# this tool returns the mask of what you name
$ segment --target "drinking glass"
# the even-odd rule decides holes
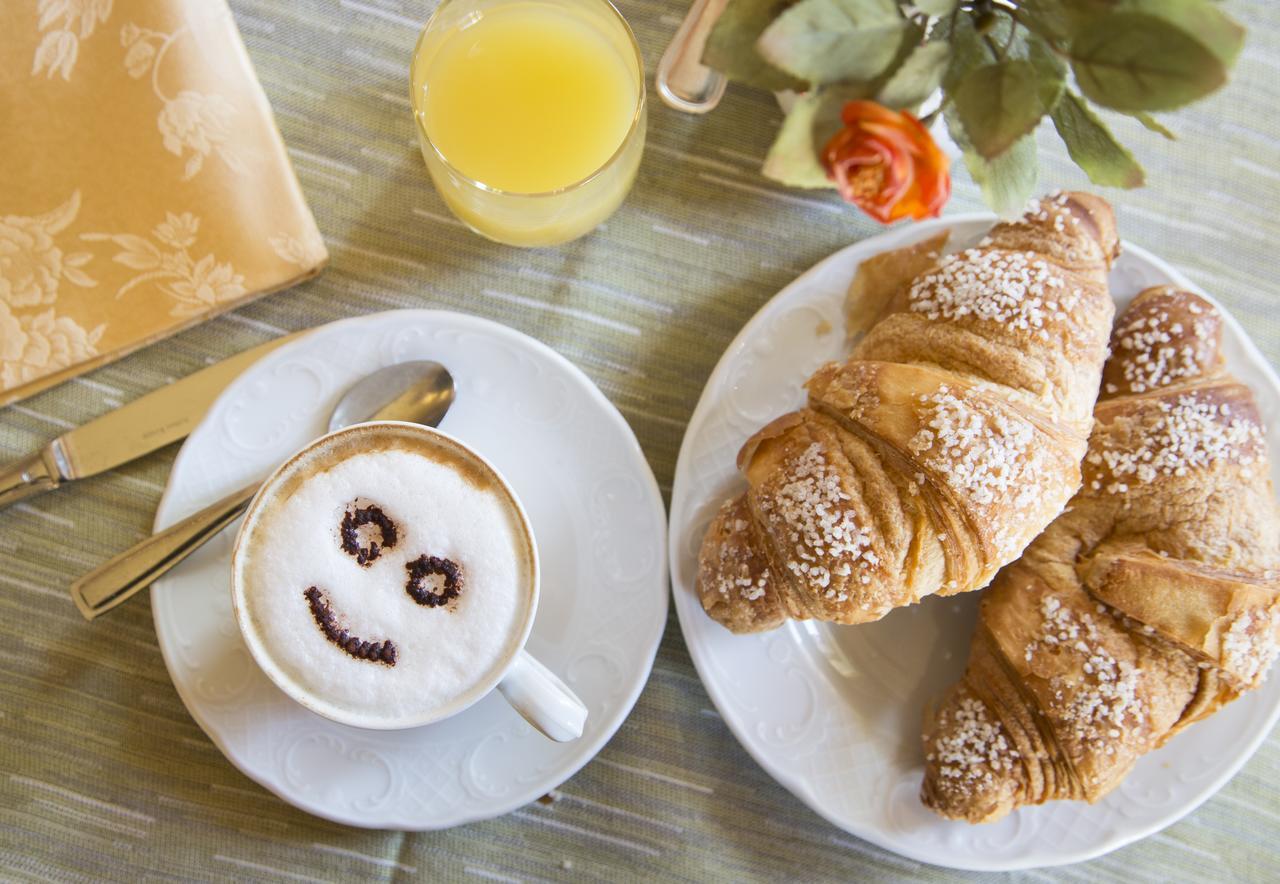
[[[519,246],[546,246],[570,241],[594,229],[617,209],[633,183],[642,154],[647,116],[643,60],[631,29],[616,8],[607,0],[443,0],[427,23],[416,45],[411,68],[411,102],[423,157],[435,187],[455,216],[477,233],[499,242]],[[436,63],[447,43],[483,21],[485,16],[515,9],[522,14],[545,15],[552,26],[562,16],[568,33],[579,34],[587,26],[596,40],[603,39],[617,54],[634,85],[626,84],[630,125],[608,160],[574,180],[533,191],[498,186],[465,173],[465,157],[449,156],[433,138],[428,97],[434,77],[443,75]],[[503,137],[509,140],[511,164],[538,162],[522,153],[522,132],[512,130]],[[592,126],[591,111],[584,111],[580,126]]]

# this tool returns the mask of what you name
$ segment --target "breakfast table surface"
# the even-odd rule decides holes
[[[0,878],[75,880],[223,879],[754,880],[1274,880],[1280,873],[1280,735],[1273,735],[1234,779],[1195,812],[1164,831],[1087,864],[1003,875],[954,872],[901,858],[836,829],[772,780],[735,741],[698,679],[672,610],[651,676],[631,715],[594,760],[550,795],[504,817],[428,834],[362,830],[327,822],[284,803],[233,768],[187,713],[166,672],[145,595],[92,624],[79,616],[66,589],[74,578],[148,534],[177,445],[100,476],[0,511],[0,609],[10,637],[0,645]],[[760,177],[759,166],[782,116],[772,95],[733,87],[712,114],[688,117],[659,104],[651,86],[647,149],[634,190],[619,212],[597,231],[570,245],[529,251],[489,243],[453,221],[425,175],[407,99],[407,59],[433,5],[426,0],[230,0],[233,12],[332,258],[321,277],[253,303],[0,412],[0,462],[32,452],[54,435],[229,355],[282,334],[361,314],[407,307],[438,307],[490,317],[543,341],[585,371],[632,425],[667,502],[682,434],[705,381],[730,340],[763,303],[816,260],[881,228],[829,192],[787,191]],[[1149,186],[1133,192],[1110,191],[1123,237],[1165,258],[1229,307],[1273,364],[1280,363],[1280,292],[1271,276],[1280,229],[1280,6],[1268,0],[1232,0],[1224,6],[1250,29],[1231,84],[1207,101],[1165,119],[1178,138],[1169,142],[1125,119],[1114,126],[1147,166]],[[620,0],[651,72],[685,12],[685,0]],[[1042,130],[1041,189],[1089,186],[1050,131]],[[959,164],[948,214],[983,209],[977,189]],[[511,154],[518,162],[521,133],[511,132]]]

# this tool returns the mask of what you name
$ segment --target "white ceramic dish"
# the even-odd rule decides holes
[[[229,759],[251,778],[305,811],[350,825],[409,830],[437,829],[499,815],[526,804],[563,782],[594,756],[630,712],[647,678],[665,624],[667,595],[664,513],[656,481],[626,421],[581,371],[539,342],[493,322],[447,311],[404,310],[335,322],[271,353],[230,385],[183,447],[156,516],[158,530],[253,480],[263,478],[283,459],[322,432],[340,393],[359,378],[384,365],[426,357],[445,363],[457,381],[458,398],[440,428],[468,443],[499,468],[525,504],[542,557],[543,594],[527,648],[567,682],[589,707],[585,735],[573,743],[556,744],[533,731],[496,693],[441,723],[403,731],[368,731],[329,722],[288,699],[252,662],[233,618],[229,586],[233,529],[225,531],[155,586],[151,597],[160,647],[177,690],[195,719]]]
[[[674,481],[669,544],[676,609],[694,662],[716,706],[740,742],[771,775],[832,824],[891,851],[923,862],[969,870],[1012,870],[1077,862],[1108,852],[1171,824],[1207,799],[1247,761],[1280,716],[1280,677],[1274,676],[1260,688],[1141,760],[1122,786],[1096,805],[1065,801],[1019,810],[1001,822],[980,826],[944,821],[925,809],[918,798],[923,763],[919,732],[924,704],[961,675],[965,662],[979,593],[938,600],[896,611],[878,623],[855,627],[793,622],[772,633],[736,637],[705,616],[695,592],[697,550],[715,508],[741,485],[734,465],[738,448],[760,425],[802,404],[801,384],[815,368],[844,354],[843,299],[860,260],[952,228],[952,245],[973,243],[994,223],[991,216],[967,215],[901,227],[835,253],[792,282],[757,313],[728,348],[706,385],[683,442]],[[1280,437],[1280,381],[1237,322],[1224,312],[1224,351],[1231,370],[1254,389],[1274,449]],[[1120,306],[1149,285],[1171,283],[1198,292],[1185,277],[1146,251],[1127,244],[1110,277],[1113,295]],[[1273,480],[1280,486],[1280,460],[1273,460]]]

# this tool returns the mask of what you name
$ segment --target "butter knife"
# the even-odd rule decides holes
[[[101,473],[183,438],[192,430],[225,387],[260,358],[296,335],[288,335],[259,345],[156,390],[62,435],[31,456],[0,467],[0,508],[73,480]]]

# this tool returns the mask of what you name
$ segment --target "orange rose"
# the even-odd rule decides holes
[[[888,224],[905,217],[920,219],[937,216],[950,196],[949,158],[942,152],[919,120],[910,113],[895,111],[872,101],[857,100],[846,103],[841,114],[845,127],[828,142],[822,154],[823,164],[845,200],[854,204],[881,223]]]

